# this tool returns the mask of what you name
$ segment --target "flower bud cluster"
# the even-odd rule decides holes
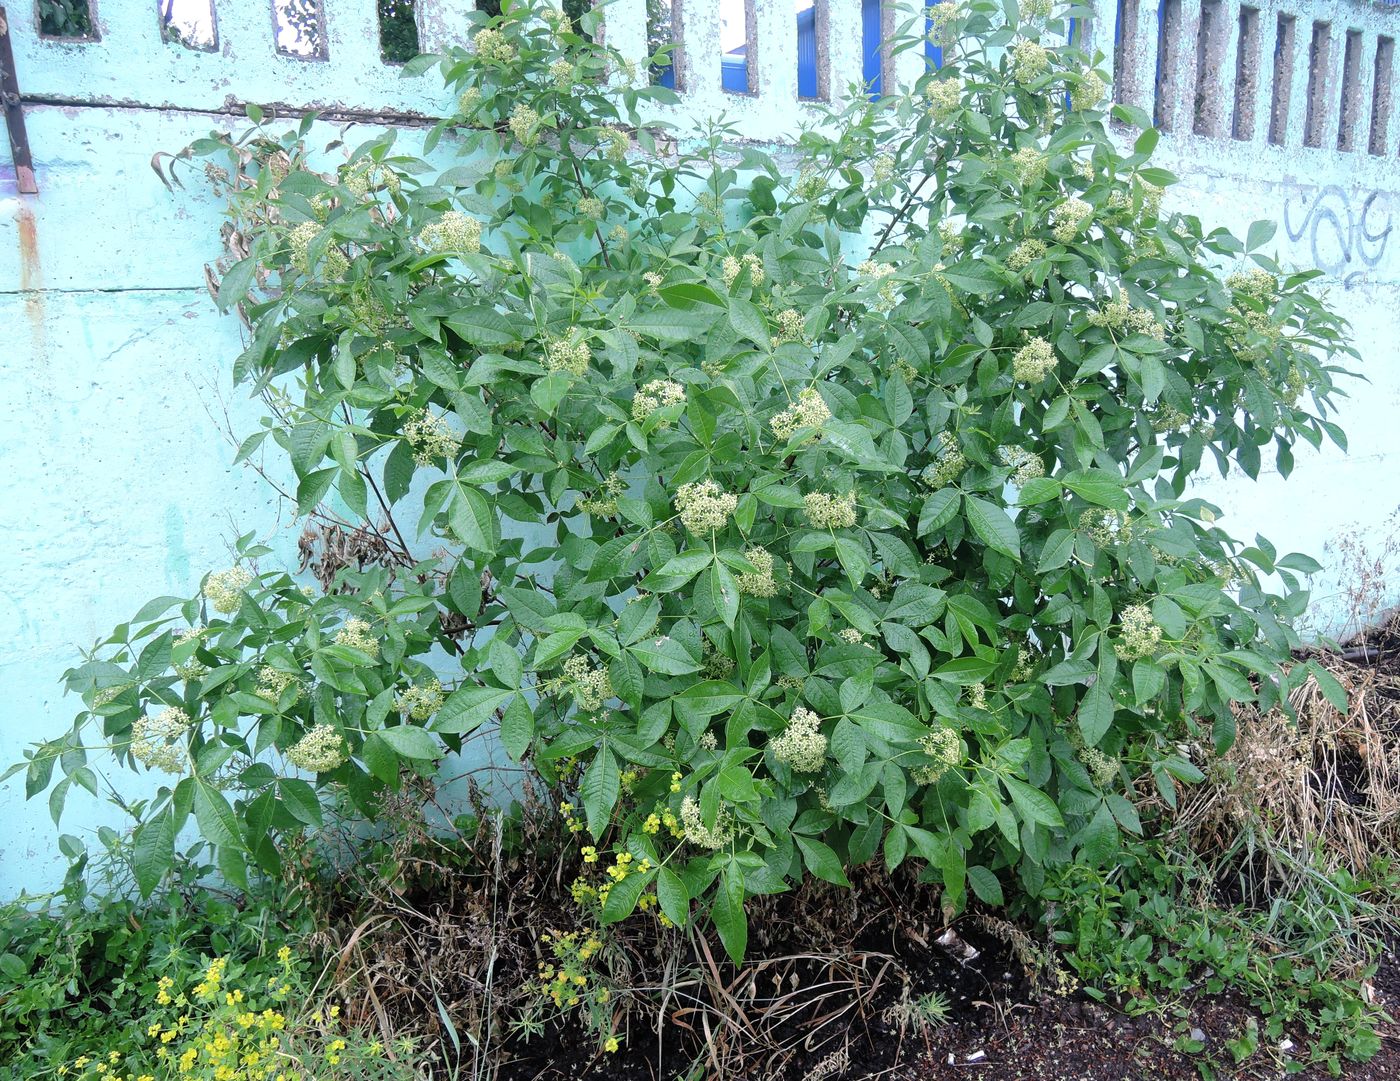
[[[683,485],[678,489],[675,499],[675,506],[683,524],[688,531],[695,534],[711,533],[724,528],[737,507],[737,495],[722,490],[715,481],[708,479]]]
[[[856,503],[856,493],[852,490],[844,494],[817,492],[810,493],[804,496],[804,512],[809,522],[813,527],[821,529],[833,529],[848,528],[854,526],[857,520]]]
[[[925,471],[927,483],[936,488],[942,488],[956,480],[966,468],[967,460],[954,433],[944,430],[937,437],[938,448],[936,462]]]
[[[1007,267],[1017,273],[1024,274],[1031,266],[1035,262],[1046,255],[1046,246],[1043,241],[1036,238],[1029,238],[1020,242],[1007,259]]]
[[[772,598],[778,593],[778,585],[774,577],[774,557],[767,549],[760,546],[746,548],[744,558],[756,568],[756,572],[738,574],[737,583],[741,593],[763,598]]]
[[[1003,464],[1012,470],[1010,482],[1018,486],[1023,486],[1031,480],[1045,476],[1044,463],[1039,456],[1020,446],[1007,445],[998,448],[998,455]]]
[[[349,757],[344,741],[339,732],[333,725],[322,723],[315,726],[287,751],[287,758],[297,767],[308,772],[317,773],[330,772],[340,767]]]
[[[1057,366],[1057,361],[1052,347],[1048,340],[1038,337],[1030,339],[1013,357],[1013,378],[1018,382],[1032,385],[1042,383]]]
[[[227,570],[210,574],[206,580],[202,591],[204,596],[217,612],[228,614],[237,611],[242,602],[244,590],[253,582],[253,575],[244,568],[236,566]]]
[[[337,644],[358,650],[374,658],[378,658],[380,647],[378,639],[373,635],[371,626],[367,621],[360,619],[350,619],[337,634],[335,640]]]
[[[459,211],[450,211],[445,213],[436,221],[425,226],[418,235],[419,245],[426,251],[432,253],[478,253],[481,248],[482,225],[480,221]]]
[[[297,676],[293,673],[284,671],[268,665],[264,665],[258,670],[256,694],[261,697],[271,702],[276,703],[280,701],[282,694],[287,688],[298,682]]]
[[[398,695],[395,700],[395,707],[403,716],[416,721],[425,721],[432,717],[442,706],[445,700],[442,686],[438,680],[432,679],[422,684],[411,685]]]
[[[728,811],[721,807],[713,827],[705,826],[700,804],[693,796],[688,795],[682,800],[681,811],[681,822],[686,840],[700,847],[715,850],[722,848],[729,844],[734,835],[734,827]]]
[[[574,655],[567,659],[563,667],[564,678],[567,682],[580,710],[591,713],[600,710],[613,693],[607,667],[595,667],[586,655]]]
[[[157,769],[170,773],[184,773],[188,758],[187,752],[182,740],[193,724],[185,710],[170,706],[153,717],[141,716],[132,725],[130,750],[133,757],[151,769]]]
[[[631,415],[634,421],[641,423],[647,419],[658,409],[684,404],[686,400],[686,394],[684,386],[672,380],[652,380],[639,389],[632,402]]]
[[[770,746],[775,758],[797,773],[812,773],[820,771],[824,764],[828,746],[828,738],[819,731],[820,719],[814,712],[800,706],[795,708],[785,729],[771,741]]]
[[[825,421],[831,418],[830,411],[817,389],[808,387],[800,392],[796,403],[773,416],[770,421],[770,426],[778,439],[786,441],[802,428],[819,429]]]
[[[941,727],[933,730],[920,738],[919,743],[920,749],[933,761],[926,765],[916,767],[911,770],[911,777],[918,785],[929,785],[935,783],[950,769],[959,765],[962,760],[962,747],[958,732],[951,728]]]
[[[1072,242],[1085,222],[1092,218],[1093,208],[1089,203],[1077,197],[1072,197],[1065,202],[1054,208],[1051,214],[1052,234],[1055,240],[1062,244],[1068,244]]]
[[[928,102],[928,116],[936,123],[941,123],[947,119],[961,107],[963,87],[960,78],[952,77],[938,79],[930,83],[925,91]]]
[[[1132,660],[1153,656],[1162,638],[1162,629],[1155,621],[1150,606],[1140,604],[1126,607],[1120,617],[1121,637],[1115,645],[1115,652],[1120,659]]]
[[[405,424],[403,431],[404,437],[413,449],[415,463],[421,467],[426,467],[441,459],[454,460],[460,451],[461,441],[449,429],[446,419],[424,409]]]
[[[1012,74],[1015,81],[1023,85],[1031,82],[1040,77],[1047,70],[1049,63],[1049,54],[1045,47],[1034,41],[1027,39],[1020,39],[1011,49]]]
[[[576,340],[572,335],[566,338],[550,340],[545,346],[545,366],[548,371],[564,371],[579,377],[586,373],[592,358],[591,349],[586,341]]]
[[[477,57],[486,61],[504,64],[513,61],[516,57],[516,50],[501,31],[485,27],[477,33],[472,40]]]

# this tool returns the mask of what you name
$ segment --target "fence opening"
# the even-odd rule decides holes
[[[680,46],[679,23],[673,0],[647,0],[647,47],[649,56],[656,58],[663,49],[668,50],[651,63],[649,68],[650,82],[654,85],[662,86],[675,90],[681,89],[678,68]]]
[[[74,40],[96,40],[97,36],[91,3],[87,0],[38,0],[39,27],[41,35],[47,37]]]
[[[1294,63],[1296,18],[1290,15],[1280,14],[1277,20],[1273,63],[1271,107],[1268,140],[1273,145],[1285,144],[1290,111],[1293,67]]]
[[[828,83],[827,52],[828,29],[827,0],[796,0],[797,72],[798,97],[804,100],[826,100],[829,95]]]
[[[1342,81],[1339,109],[1339,117],[1337,146],[1340,151],[1349,152],[1354,149],[1356,123],[1361,110],[1361,70],[1363,35],[1359,30],[1347,30],[1344,47]]]
[[[870,98],[875,99],[882,95],[883,73],[884,14],[881,0],[862,0],[862,78]]]
[[[327,59],[328,52],[323,10],[319,0],[274,0],[273,8],[274,12],[276,51],[284,55],[302,59]]]
[[[1306,109],[1304,127],[1304,145],[1310,147],[1320,147],[1327,113],[1326,91],[1331,49],[1331,24],[1315,20],[1313,26],[1309,54]]]
[[[386,63],[399,64],[405,63],[420,53],[416,6],[416,0],[377,0],[377,10],[381,57]]]
[[[721,65],[721,83],[724,90],[731,93],[750,94],[755,91],[756,84],[755,59],[756,16],[752,0],[719,0]]]
[[[167,43],[178,44],[190,49],[201,51],[214,51],[217,47],[217,37],[215,13],[210,0],[157,0],[162,39]]]
[[[1377,41],[1373,82],[1373,94],[1368,145],[1368,153],[1379,156],[1386,154],[1389,121],[1392,108],[1392,89],[1394,46],[1394,39],[1387,36],[1380,36]]]
[[[1234,139],[1246,141],[1253,139],[1254,133],[1260,47],[1259,34],[1259,9],[1242,5],[1239,13],[1233,108],[1231,126],[1231,134]]]

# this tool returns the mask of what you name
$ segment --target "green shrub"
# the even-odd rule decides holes
[[[1145,114],[1106,102],[1097,57],[1049,43],[1066,22],[1037,8],[1019,27],[984,1],[933,9],[947,60],[906,94],[850,98],[782,153],[735,145],[723,124],[678,136],[637,124],[640,104],[673,97],[555,15],[477,16],[476,52],[413,61],[411,73],[437,62],[461,109],[426,140],[456,145],[462,163],[443,172],[378,137],[328,172],[309,148],[310,126],[277,136],[253,109],[254,131],[194,144],[228,203],[240,251],[218,293],[252,328],[235,373],[268,403],[267,418],[238,453],[286,452],[321,589],[254,564],[270,551],[243,538],[237,566],[206,578],[202,598],[154,600],[67,676],[86,706],[71,733],[36,746],[26,764],[29,793],[98,787],[88,748],[109,744],[123,763],[171,774],[154,798],[135,804],[134,871],[143,891],[156,888],[191,817],[229,882],[279,872],[287,840],[322,824],[322,795],[333,785],[369,814],[401,778],[488,732],[552,784],[599,859],[578,891],[607,924],[646,906],[681,924],[707,912],[734,958],[745,952],[744,900],[812,874],[840,884],[851,864],[918,857],[942,883],[947,910],[1042,891],[1048,872],[1109,863],[1139,824],[1130,786],[1145,778],[1167,800],[1200,775],[1179,745],[1235,738],[1231,701],[1277,701],[1310,560],[1236,542],[1187,484],[1207,463],[1256,475],[1267,453],[1286,474],[1296,443],[1343,439],[1329,419],[1345,326],[1307,288],[1313,274],[1284,274],[1265,252],[1274,228],[1256,222],[1245,242],[1161,205],[1171,174],[1148,163],[1157,135],[1145,129],[1125,153],[1109,130],[1149,126]]]

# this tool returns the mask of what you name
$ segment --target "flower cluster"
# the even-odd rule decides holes
[[[795,309],[790,308],[778,312],[776,318],[778,333],[774,337],[774,345],[790,341],[805,341],[805,320],[801,313]]]
[[[1070,99],[1072,108],[1083,111],[1096,108],[1104,98],[1107,88],[1104,78],[1096,71],[1091,69],[1084,72],[1070,90]]]
[[[651,416],[656,410],[682,404],[686,401],[686,392],[683,385],[671,380],[652,380],[639,389],[632,402],[631,416],[634,421],[641,423]]]
[[[542,120],[538,112],[524,103],[517,103],[508,119],[508,128],[517,141],[523,146],[528,147],[535,146],[539,139]]]
[[[1155,621],[1150,606],[1143,604],[1126,607],[1120,617],[1121,637],[1115,645],[1115,651],[1119,658],[1125,660],[1134,660],[1154,655],[1162,637],[1162,629]]]
[[[313,271],[310,248],[322,231],[319,222],[310,221],[298,224],[289,232],[288,237],[292,265],[304,274],[311,275]],[[322,259],[325,278],[338,281],[349,269],[348,259],[338,247],[332,244],[327,246]]]
[[[854,526],[857,520],[856,505],[856,493],[852,490],[844,494],[817,492],[810,493],[804,496],[804,514],[813,527],[821,529],[833,529],[848,528]]]
[[[552,340],[546,343],[545,354],[545,367],[549,372],[564,371],[576,376],[581,376],[586,373],[592,358],[591,349],[587,342],[570,335],[565,338]]]
[[[574,655],[566,660],[563,667],[563,676],[580,710],[591,713],[600,710],[613,693],[607,667],[595,667],[586,655]]]
[[[625,490],[625,485],[618,473],[613,472],[603,481],[597,494],[593,497],[579,499],[578,508],[588,514],[600,517],[609,517],[617,513],[618,499]]]
[[[963,88],[961,80],[955,77],[937,79],[929,83],[926,92],[928,104],[927,115],[936,123],[940,123],[948,119],[961,107]]]
[[[575,67],[568,59],[560,58],[551,63],[548,70],[555,89],[561,92],[568,90],[575,80]]]
[[[1078,757],[1089,773],[1095,784],[1101,788],[1111,787],[1118,778],[1121,764],[1118,758],[1110,756],[1095,748],[1086,748],[1078,750]]]
[[[942,0],[944,1],[928,7],[925,13],[928,26],[928,38],[934,45],[945,46],[953,44],[956,39],[956,29],[955,24],[958,14],[958,6],[955,0]]]
[[[1095,544],[1105,547],[1126,543],[1132,539],[1133,532],[1130,520],[1122,511],[1090,509],[1083,512],[1080,517],[1079,526]]]
[[[872,163],[872,179],[877,183],[883,183],[891,179],[894,173],[895,159],[892,154],[882,153],[876,156]]]
[[[1233,273],[1226,278],[1225,284],[1233,293],[1247,296],[1259,301],[1270,301],[1277,294],[1279,285],[1275,275],[1261,268],[1255,267],[1247,270]]]
[[[966,238],[961,228],[953,221],[945,220],[939,223],[938,231],[942,245],[942,252],[947,255],[958,255],[964,250]]]
[[[466,89],[458,98],[458,109],[465,116],[471,116],[479,107],[483,99],[482,91],[478,86],[473,86]]]
[[[1018,181],[1023,187],[1030,188],[1038,186],[1045,176],[1048,166],[1048,159],[1045,153],[1035,147],[1028,146],[1018,149],[1011,157],[1012,166]]]
[[[217,612],[228,614],[237,611],[242,602],[244,590],[253,582],[253,575],[243,567],[236,566],[227,570],[210,574],[205,581],[202,591],[204,596]]]
[[[297,675],[264,664],[259,670],[257,677],[257,683],[256,694],[274,703],[279,702],[284,691],[289,687],[298,682]]]
[[[445,417],[433,414],[425,408],[419,412],[403,426],[403,435],[414,452],[414,462],[421,467],[428,467],[441,458],[451,462],[460,453],[461,441],[450,429]]]
[[[598,222],[604,218],[606,210],[602,200],[594,196],[584,196],[578,200],[578,210],[580,217],[587,221]]]
[[[379,654],[380,644],[377,638],[373,635],[371,626],[367,621],[358,618],[348,620],[344,627],[337,633],[335,640],[336,644],[359,650],[373,658],[377,658]]]
[[[485,61],[503,64],[513,61],[516,57],[516,49],[501,31],[489,28],[483,28],[474,36],[473,43],[477,57]]]
[[[768,550],[760,546],[755,546],[745,549],[744,558],[757,569],[754,573],[741,573],[736,580],[739,588],[742,593],[762,598],[772,598],[778,593],[778,585],[774,578],[774,558]]]
[[[414,721],[426,721],[436,713],[443,705],[444,697],[442,686],[438,680],[432,679],[422,684],[415,684],[408,687],[395,698],[395,708],[403,715]]]
[[[1043,382],[1058,364],[1052,347],[1047,339],[1036,337],[1031,339],[1013,356],[1013,377],[1017,382],[1035,385]]]
[[[776,759],[797,773],[817,773],[823,768],[828,747],[828,738],[819,730],[820,718],[811,710],[799,706],[793,710],[789,722],[781,733],[772,739],[769,745]]]
[[[1076,197],[1072,197],[1065,202],[1054,208],[1051,214],[1052,234],[1058,243],[1067,244],[1073,241],[1083,224],[1092,217],[1093,207],[1085,201]]]
[[[1123,330],[1130,334],[1143,334],[1161,342],[1165,337],[1165,328],[1151,311],[1132,307],[1125,297],[1119,296],[1103,305],[1098,312],[1090,312],[1086,318],[1091,325],[1114,330]]]
[[[418,235],[418,243],[426,251],[432,253],[478,253],[481,248],[482,224],[478,219],[458,211],[450,211],[445,213],[436,221],[425,226]]]
[[[197,655],[191,654],[186,661],[174,665],[175,670],[186,682],[191,683],[202,679],[209,671],[209,667],[198,659]],[[207,629],[202,626],[195,626],[176,633],[172,644],[177,647],[202,640],[207,634]]]
[[[967,460],[953,432],[943,431],[937,437],[936,461],[925,472],[925,479],[932,487],[939,488],[944,487],[956,480],[966,468]]]
[[[681,824],[686,840],[700,847],[715,850],[725,847],[734,837],[734,826],[727,810],[721,807],[718,813],[713,827],[705,826],[700,803],[692,796],[688,795],[682,800],[681,811]]]
[[[1045,476],[1044,463],[1039,456],[1020,446],[1007,445],[998,448],[998,456],[1003,464],[1012,470],[1010,482],[1018,486],[1023,486],[1031,480]]]
[[[723,491],[715,481],[707,479],[682,485],[678,490],[675,499],[675,507],[686,529],[693,534],[711,533],[724,528],[737,507],[738,499],[736,495]]]
[[[350,193],[358,198],[364,198],[372,190],[383,189],[396,194],[400,191],[401,183],[399,176],[391,167],[375,162],[359,163],[349,171],[344,180],[344,185]]]
[[[317,773],[330,772],[340,767],[349,757],[343,738],[332,724],[322,723],[316,725],[287,751],[287,757],[295,766],[308,772]]]
[[[853,627],[847,627],[837,631],[837,637],[847,644],[852,645],[860,645],[864,643],[864,635],[857,629]]]
[[[1049,54],[1045,47],[1034,41],[1020,38],[1011,50],[1012,74],[1015,81],[1023,85],[1031,82],[1040,77],[1047,70],[1049,63]]]
[[[857,268],[857,272],[861,277],[878,284],[878,300],[875,305],[875,311],[888,312],[894,308],[898,300],[898,283],[889,279],[896,269],[893,263],[878,263],[872,260],[864,260]]]
[[[773,416],[770,421],[770,425],[777,439],[787,441],[801,428],[819,429],[832,414],[817,389],[809,387],[800,392],[796,403]]]
[[[721,264],[721,275],[726,287],[732,286],[742,273],[747,272],[750,283],[756,287],[763,283],[765,275],[763,265],[759,256],[753,252],[745,252],[741,258],[730,255],[725,256]]]
[[[602,129],[600,133],[600,142],[605,145],[605,158],[614,163],[620,163],[625,161],[632,142],[627,132],[621,128],[609,126]]]
[[[1017,273],[1024,274],[1036,261],[1045,256],[1047,250],[1044,242],[1037,238],[1029,238],[1020,242],[1007,259],[1007,267]]]
[[[137,718],[132,727],[130,751],[133,757],[151,769],[157,769],[170,773],[182,773],[187,763],[187,754],[183,739],[193,723],[185,711],[177,707],[168,707],[153,717],[144,716]]]
[[[925,765],[914,767],[911,771],[911,777],[918,785],[929,785],[935,783],[950,769],[959,765],[962,760],[962,747],[958,732],[951,728],[939,727],[920,737],[919,747],[932,761]]]

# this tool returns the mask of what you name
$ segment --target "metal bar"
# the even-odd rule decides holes
[[[4,108],[12,159],[15,168],[19,193],[38,194],[38,189],[24,119],[22,104],[10,37],[8,20],[5,8],[0,5],[0,101]]]

